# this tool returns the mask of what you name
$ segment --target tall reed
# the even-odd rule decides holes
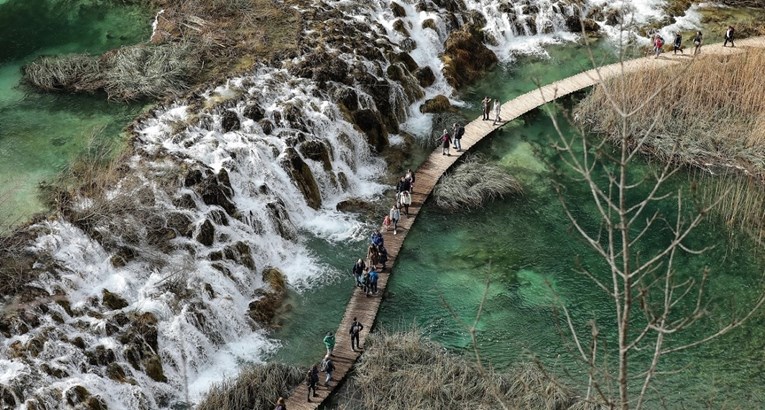
[[[638,110],[628,123],[628,134],[635,144],[651,129],[641,149],[660,158],[713,170],[721,167],[747,172],[761,178],[765,175],[765,78],[762,74],[762,68],[765,64],[765,51],[752,49],[744,53],[724,56],[701,55],[686,66],[682,64],[644,71],[606,81],[606,85],[615,100],[629,111]],[[599,86],[576,109],[575,116],[591,130],[613,138],[619,138],[621,120],[619,115],[609,108],[604,87]],[[660,92],[654,103],[639,108],[661,84],[672,84]]]

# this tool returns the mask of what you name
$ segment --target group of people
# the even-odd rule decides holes
[[[657,59],[663,50],[664,40],[659,33],[654,33],[652,39],[653,51]],[[732,25],[727,27],[724,37],[725,39],[723,47],[727,47],[728,43],[730,43],[731,47],[735,47],[734,41],[735,29]],[[680,32],[676,32],[673,43],[673,53],[676,55],[678,51],[682,54],[684,54],[683,47],[683,40]],[[694,55],[699,55],[703,41],[703,35],[701,31],[697,31],[692,40],[694,45]]]
[[[483,115],[482,120],[491,120],[490,115],[493,111],[494,116],[493,125],[502,124],[501,113],[501,104],[499,99],[495,99],[493,100],[486,95],[482,101],[482,105]]]
[[[453,143],[453,148],[458,152],[462,152],[461,140],[463,136],[465,131],[464,126],[459,123],[454,123],[452,129],[452,134],[449,134],[449,130],[444,129],[442,134],[435,139],[437,143],[441,144],[442,150],[442,155],[450,156],[450,147]]]
[[[321,362],[312,366],[308,371],[306,375],[307,395],[307,401],[311,403],[311,398],[319,396],[316,392],[319,384],[320,376],[321,371],[325,373],[325,379],[324,386],[329,388],[333,373],[336,368],[333,360],[336,341],[334,333],[330,331],[326,335],[323,340],[326,350],[326,354]],[[354,352],[360,350],[360,335],[365,326],[354,317],[352,322],[349,327],[349,335],[351,343],[351,347]],[[286,410],[284,399],[280,397],[277,401],[276,410]]]

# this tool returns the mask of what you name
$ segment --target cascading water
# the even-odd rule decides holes
[[[364,226],[355,216],[337,211],[335,206],[347,199],[371,200],[386,188],[378,182],[385,173],[385,163],[373,150],[385,148],[388,136],[379,132],[398,133],[398,123],[411,134],[429,134],[431,114],[420,114],[419,105],[436,94],[452,97],[453,91],[442,71],[444,44],[450,33],[469,20],[484,20],[491,48],[503,61],[510,61],[513,51],[526,50],[545,42],[574,38],[564,31],[565,19],[575,12],[569,3],[544,0],[511,6],[507,2],[466,0],[466,10],[449,1],[412,3],[378,0],[366,3],[335,1],[307,5],[301,12],[318,16],[308,20],[306,38],[328,31],[331,15],[364,43],[344,47],[345,32],[324,44],[305,44],[315,50],[285,63],[283,68],[262,67],[197,96],[158,110],[136,127],[135,156],[129,160],[127,176],[109,192],[108,198],[148,197],[149,216],[88,228],[60,219],[34,225],[37,238],[28,250],[38,255],[41,275],[31,286],[38,296],[35,302],[18,299],[3,302],[7,314],[0,329],[6,336],[0,348],[0,383],[16,405],[25,408],[54,408],[96,400],[112,409],[166,408],[177,402],[197,401],[212,383],[236,374],[239,364],[255,361],[279,345],[246,314],[273,286],[264,272],[275,266],[293,288],[307,287],[327,273],[302,242],[301,231],[335,242],[363,234]],[[431,70],[433,79],[422,89],[414,73],[402,71],[407,51],[419,74]],[[98,201],[76,197],[78,213],[99,213]],[[164,235],[159,243],[151,240],[153,226]]]

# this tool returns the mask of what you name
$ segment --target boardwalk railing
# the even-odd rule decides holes
[[[297,387],[287,401],[286,406],[289,410],[315,409],[330,395],[339,382],[344,379],[362,352],[351,351],[349,329],[354,317],[366,327],[360,337],[360,344],[364,347],[364,338],[374,323],[394,264],[404,241],[423,205],[441,176],[465,153],[504,124],[517,118],[526,113],[558,98],[592,86],[602,81],[622,74],[647,69],[663,67],[689,60],[687,55],[671,55],[667,54],[657,59],[646,57],[592,69],[553,83],[522,95],[502,105],[501,112],[502,124],[494,126],[492,121],[475,120],[465,126],[465,133],[461,139],[463,151],[450,156],[442,155],[439,147],[420,165],[416,172],[416,182],[413,189],[409,218],[403,216],[398,226],[398,235],[394,235],[391,231],[383,232],[384,242],[389,255],[388,268],[381,272],[378,282],[378,295],[368,298],[360,289],[356,288],[348,304],[336,334],[336,345],[333,358],[336,368],[333,375],[333,381],[328,389],[322,382],[317,390],[318,397],[311,397],[311,402],[307,402],[307,387],[304,383]],[[704,55],[712,54],[716,55],[733,54],[747,47],[765,48],[765,36],[738,40],[739,48],[723,48],[721,44],[704,45],[702,49]]]

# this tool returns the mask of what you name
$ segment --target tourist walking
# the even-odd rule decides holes
[[[384,239],[382,235],[378,229],[373,232],[370,237],[370,242],[374,247],[378,247],[384,245]]]
[[[673,49],[675,56],[678,51],[680,51],[682,55],[684,52],[682,46],[682,37],[680,32],[676,32],[673,44]]]
[[[723,47],[724,47],[728,46],[727,45],[729,41],[731,45],[731,47],[735,47],[734,40],[734,38],[735,30],[733,26],[729,26],[725,33],[725,39]]]
[[[464,127],[460,124],[458,123],[454,123],[453,126],[453,130],[454,138],[453,136],[454,143],[454,147],[457,151],[458,152],[462,151],[461,145],[461,141],[462,137],[463,136],[465,131]]]
[[[393,229],[393,234],[396,235],[397,233],[397,225],[399,221],[400,217],[400,212],[396,204],[394,204],[390,210],[389,215]]]
[[[316,388],[319,378],[319,371],[317,365],[314,364],[307,374],[306,379],[306,383],[308,387],[308,396],[307,401],[311,403],[311,397],[317,397]]]
[[[694,37],[693,42],[695,47],[694,51],[694,55],[700,54],[700,50],[702,45],[703,40],[703,36],[701,31],[697,31],[696,35]]]
[[[362,291],[368,296],[369,296],[370,285],[369,274],[369,269],[364,272],[364,273],[362,277],[362,281],[363,285]]]
[[[482,101],[483,116],[482,120],[489,120],[490,118],[490,108],[492,100],[487,96],[486,95]]]
[[[388,257],[387,249],[383,246],[379,251],[379,261],[382,265],[381,269],[385,270]]]
[[[372,266],[376,265],[379,261],[379,248],[385,245],[373,246],[375,245],[371,245],[368,247],[367,260],[370,266]]]
[[[279,397],[276,403],[274,410],[287,410],[284,398],[283,397]]]
[[[408,218],[409,214],[409,207],[411,204],[411,195],[409,191],[405,191],[401,193],[401,197],[400,202],[404,209],[404,213]]]
[[[382,229],[387,232],[388,231],[390,230],[391,222],[390,218],[387,214],[384,218],[382,225]]]
[[[360,322],[358,322],[355,316],[349,330],[351,340],[352,350],[355,352],[357,348],[360,349],[360,344],[359,340],[360,334],[364,327]]]
[[[378,271],[377,273],[376,267],[370,265],[369,270],[369,291],[367,294],[368,297],[370,294],[377,294],[378,289],[377,288],[377,284],[379,276]]]
[[[409,182],[409,191],[411,195],[415,181],[415,173],[410,169],[408,169],[406,174],[405,177]]]
[[[325,346],[327,350],[327,354],[328,356],[332,356],[333,351],[335,344],[335,337],[332,331],[329,331],[323,340]]]
[[[329,355],[326,355],[321,363],[321,370],[325,372],[326,376],[325,379],[325,386],[329,388],[329,383],[332,379],[332,374],[335,369],[335,366]]]
[[[502,120],[500,116],[501,112],[501,105],[499,99],[495,99],[494,102],[493,111],[494,109],[495,118],[493,124],[493,125],[497,125],[497,124],[502,122]]]
[[[358,259],[356,263],[354,264],[352,269],[352,273],[355,279],[357,287],[361,287],[361,278],[363,274],[366,269],[366,265],[362,259]]]
[[[444,128],[443,133],[440,137],[437,137],[437,142],[441,143],[442,149],[442,155],[445,155],[450,156],[450,151],[451,137],[446,129],[445,130]]]
[[[662,49],[664,44],[664,40],[657,32],[654,36],[653,40],[653,44],[655,56],[657,59],[662,51]]]

